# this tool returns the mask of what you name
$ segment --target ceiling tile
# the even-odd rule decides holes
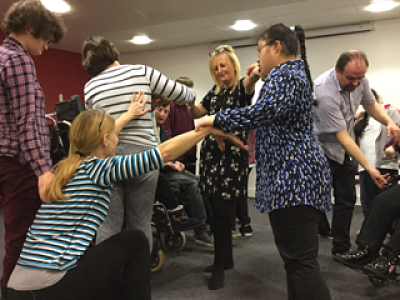
[[[173,0],[180,8],[187,12],[187,18],[193,19],[207,17],[212,16],[225,15],[230,13],[234,13],[240,11],[232,4],[231,0],[221,0],[217,1],[213,0],[191,1],[185,0]]]
[[[247,1],[239,0],[231,0],[231,1],[235,7],[236,6],[240,11],[258,9],[260,8],[271,7],[278,5],[288,4],[290,0],[245,0]]]
[[[105,20],[99,17],[95,14],[91,12],[83,10],[78,10],[74,14],[62,16],[67,26],[70,25],[75,28],[80,28],[78,29],[87,34],[101,34],[102,32],[113,31],[118,29],[116,26],[111,24],[110,20]]]
[[[320,10],[324,10],[332,8],[351,5],[348,0],[306,0],[306,1],[294,3],[292,4],[296,9],[298,12],[311,11]]]
[[[286,24],[301,24],[306,30],[317,28],[391,19],[400,19],[400,7],[388,12],[374,14],[364,10],[365,6],[369,4],[371,0],[118,0],[114,1],[106,0],[66,0],[71,6],[71,11],[63,15],[68,28],[67,34],[63,41],[54,47],[65,50],[79,52],[84,39],[91,34],[98,34],[103,35],[112,40],[123,53],[171,48],[185,45],[208,44],[213,44],[228,40],[256,38],[270,25],[279,22]],[[245,32],[238,32],[229,28],[239,19],[250,19],[258,25],[255,29]],[[134,46],[128,41],[136,34],[146,34],[155,41],[151,44],[142,46]],[[0,0],[0,17],[10,6],[15,0]]]

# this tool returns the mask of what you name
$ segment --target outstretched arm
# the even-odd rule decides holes
[[[376,185],[380,188],[385,184],[386,184],[388,179],[389,179],[388,174],[383,175],[375,168],[371,165],[354,141],[351,138],[347,131],[348,130],[342,130],[336,133],[336,137],[340,143],[349,155],[361,165],[362,165],[369,174],[374,181]]]
[[[214,136],[220,147],[221,151],[225,150],[224,144],[223,140],[230,140],[244,150],[247,150],[246,146],[243,144],[239,138],[233,135],[224,133],[224,132],[211,126],[207,126],[194,131],[194,130],[181,135],[175,137],[161,144],[158,148],[164,161],[170,161],[175,159],[189,150],[196,144],[200,141],[205,137],[210,134]]]

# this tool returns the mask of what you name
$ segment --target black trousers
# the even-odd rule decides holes
[[[357,239],[356,243],[368,246],[373,253],[377,254],[382,246],[387,234],[393,227],[394,220],[397,220],[397,225],[394,232],[391,236],[390,241],[383,246],[390,251],[400,252],[400,186],[397,185],[379,194],[372,202],[369,212],[364,221],[359,235]]]
[[[249,216],[248,209],[248,200],[246,196],[242,196],[244,197],[239,197],[236,199],[236,203],[234,208],[234,212],[232,220],[233,227],[235,226],[236,218],[240,221],[240,225],[243,226],[250,224],[251,220]]]
[[[231,200],[225,200],[221,198],[213,196],[209,198],[210,203],[212,211],[213,224],[214,242],[214,251],[215,255],[214,260],[214,270],[224,270],[225,263],[229,261],[233,261],[232,243],[231,224],[232,216],[234,212],[235,202],[237,201]]]
[[[164,173],[160,172],[156,189],[155,198],[158,201],[164,204],[167,209],[171,209],[176,208],[179,204],[179,200],[175,194],[171,189],[169,181]]]
[[[351,248],[350,237],[350,228],[356,200],[355,183],[355,166],[354,162],[350,160],[349,156],[346,153],[345,159],[343,164],[340,164],[328,158],[327,157],[331,171],[335,203],[333,209],[332,224],[333,242],[332,253],[339,253],[347,251]],[[326,216],[321,217],[326,220]]]
[[[378,194],[384,191],[384,189],[380,189],[375,183],[367,171],[364,170],[359,173],[360,183],[360,198],[364,216],[367,216],[373,201]],[[392,177],[398,174],[398,170],[384,169],[378,169],[382,175],[388,174]],[[393,187],[394,185],[390,186]]]
[[[150,252],[148,240],[142,231],[136,230],[125,230],[99,244],[88,249],[85,253],[79,260],[78,265],[73,269],[69,270],[65,276],[58,282],[52,286],[44,289],[31,291],[17,291],[10,289],[9,296],[11,300],[115,300],[147,300],[151,299],[150,280]]]
[[[317,259],[319,246],[318,231],[318,225],[320,217],[320,212],[313,207],[306,205],[301,205],[272,211],[269,215],[270,222],[274,235],[276,245],[284,262],[286,273],[289,300],[331,300],[329,289],[324,278],[321,273]]]

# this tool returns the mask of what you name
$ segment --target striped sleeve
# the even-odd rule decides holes
[[[145,66],[146,70],[146,75],[150,83],[150,87],[153,93],[156,93],[165,96],[179,104],[188,103],[195,101],[196,97],[195,92],[191,89],[186,86],[169,79],[158,71],[150,67]]]
[[[90,178],[97,184],[101,186],[109,186],[115,182],[133,178],[134,177],[142,175],[151,171],[159,169],[163,167],[163,162],[161,154],[159,150],[156,148],[151,150],[134,155],[129,155],[117,156],[106,159],[98,159],[96,164],[92,164],[88,170]]]

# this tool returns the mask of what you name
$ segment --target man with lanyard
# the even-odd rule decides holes
[[[315,109],[315,130],[330,165],[333,181],[334,196],[335,202],[332,220],[333,243],[332,252],[333,258],[348,254],[351,248],[350,237],[350,227],[356,199],[355,186],[355,167],[353,159],[363,166],[377,185],[381,187],[386,183],[389,175],[382,174],[370,164],[354,141],[354,116],[359,105],[363,105],[366,111],[375,119],[387,127],[387,135],[393,134],[396,140],[400,139],[398,127],[381,106],[377,104],[370,89],[368,81],[365,77],[369,63],[364,52],[357,50],[351,50],[341,54],[334,69],[328,70],[315,80],[315,93],[318,104]],[[321,219],[321,223],[327,222],[324,214]]]

